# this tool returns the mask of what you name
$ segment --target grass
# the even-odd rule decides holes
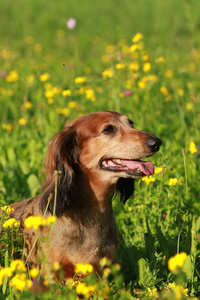
[[[91,274],[83,280],[86,286],[95,287],[94,299],[126,299],[147,298],[184,299],[187,290],[188,297],[200,297],[199,251],[200,217],[199,148],[200,86],[198,78],[200,73],[199,64],[200,59],[199,40],[199,9],[197,1],[152,1],[148,0],[102,1],[95,4],[91,1],[30,1],[19,0],[15,5],[10,1],[0,2],[0,9],[2,13],[0,31],[1,40],[0,49],[1,82],[0,91],[0,130],[1,134],[0,147],[0,205],[6,205],[36,195],[40,186],[38,175],[47,150],[49,138],[64,126],[66,121],[71,121],[80,114],[101,110],[115,110],[129,115],[134,121],[134,127],[156,134],[163,142],[160,152],[151,159],[155,166],[161,168],[162,172],[154,175],[154,181],[137,180],[134,197],[123,206],[116,198],[113,203],[119,230],[121,242],[118,252],[118,262],[121,266],[121,272],[118,265],[102,265],[103,278],[97,278]],[[39,295],[27,287],[22,291],[10,283],[12,279],[3,276],[1,298],[45,298],[52,297],[56,290],[61,300],[67,296],[71,299],[91,296],[87,289],[77,291],[75,287],[51,283],[45,285],[41,284],[41,291]],[[18,256],[23,247],[14,233],[18,228],[10,227],[4,230],[1,265],[8,268],[15,258],[14,253],[9,253],[4,249],[13,249],[15,243]],[[177,274],[168,269],[168,260],[176,254],[182,252],[188,253],[185,264]],[[138,50],[130,52],[130,48],[133,44],[132,39],[140,31],[144,37],[134,45],[140,45]],[[66,22],[71,16],[78,22],[73,30],[66,29]],[[86,77],[86,82],[79,84],[74,83],[77,77]],[[190,151],[191,142],[195,143],[196,153]],[[170,178],[174,178],[174,185],[169,185]],[[13,278],[19,270],[14,270],[11,277]],[[27,271],[26,280],[32,275]],[[62,94],[68,89],[68,97]],[[131,95],[126,97],[127,89]],[[8,240],[11,233],[13,240]]]

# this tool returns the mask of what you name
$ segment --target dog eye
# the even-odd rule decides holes
[[[133,129],[133,121],[129,119],[128,120],[129,124]]]
[[[112,125],[109,125],[105,127],[103,131],[103,133],[114,133],[116,131],[116,127]]]

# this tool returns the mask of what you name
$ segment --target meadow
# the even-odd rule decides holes
[[[176,0],[162,1],[158,0],[92,1],[62,0],[54,1],[36,0],[32,1],[18,0],[16,4],[9,0],[0,2],[0,113],[0,205],[3,212],[1,223],[2,230],[1,243],[4,247],[0,249],[0,275],[1,299],[52,299],[56,294],[56,299],[196,299],[200,298],[200,134],[200,44],[199,35],[200,31],[199,6],[198,1]],[[113,202],[121,243],[118,250],[117,262],[113,264],[105,259],[101,261],[101,276],[95,276],[91,271],[91,266],[82,264],[77,267],[77,276],[63,284],[53,281],[49,273],[43,280],[38,269],[30,271],[23,261],[23,243],[19,234],[19,222],[10,218],[9,204],[37,195],[41,184],[38,176],[47,150],[50,137],[79,115],[101,110],[113,110],[128,115],[134,122],[134,127],[152,133],[161,138],[163,143],[160,151],[150,159],[155,165],[155,174],[136,181],[134,196],[123,205],[116,196]],[[57,273],[60,267],[55,263],[53,268]],[[79,273],[85,274],[85,278],[79,277]],[[46,226],[52,226],[49,222]]]

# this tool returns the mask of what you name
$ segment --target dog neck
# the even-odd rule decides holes
[[[82,207],[90,205],[97,209],[101,211],[103,211],[107,209],[107,207],[112,205],[112,199],[116,188],[116,184],[110,184],[110,182],[102,181],[100,176],[94,172],[87,170],[87,176],[85,170],[80,170],[76,175],[75,179],[75,183],[76,189],[74,197],[75,197],[75,203],[79,202],[80,206]]]

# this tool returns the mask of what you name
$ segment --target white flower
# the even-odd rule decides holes
[[[76,20],[72,18],[70,18],[66,23],[67,28],[72,30],[73,29],[75,28],[76,24]]]

